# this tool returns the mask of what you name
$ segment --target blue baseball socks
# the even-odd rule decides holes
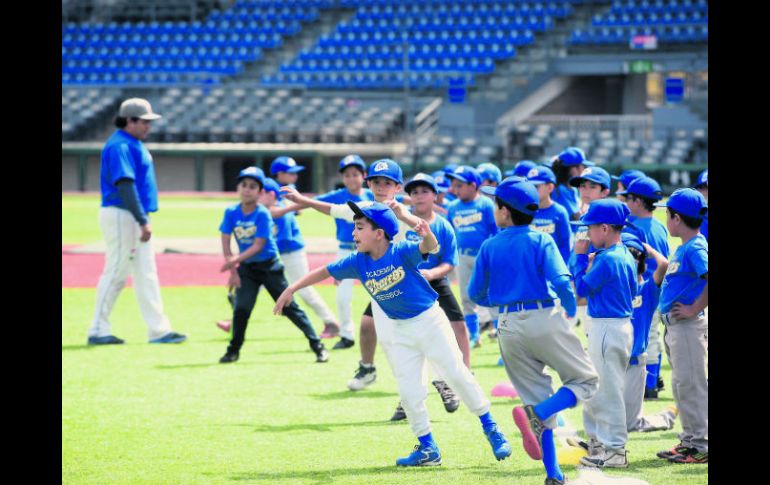
[[[660,371],[662,360],[662,354],[660,354],[657,363],[646,364],[646,368],[647,372],[645,386],[648,389],[657,389],[657,382]]]
[[[465,322],[469,332],[469,338],[471,342],[478,340],[479,336],[479,327],[478,316],[475,314],[471,314],[469,315],[464,315]]]
[[[565,387],[561,387],[549,398],[534,406],[534,410],[538,417],[544,421],[561,411],[568,408],[574,407],[577,403],[577,399],[574,393],[569,389]],[[552,429],[547,428],[541,435],[541,445],[543,453],[543,461],[548,477],[563,480],[563,474],[558,464]]]

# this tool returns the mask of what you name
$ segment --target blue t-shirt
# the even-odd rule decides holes
[[[447,263],[456,267],[458,264],[458,255],[456,239],[454,231],[450,223],[443,217],[437,214],[433,223],[430,224],[431,230],[436,237],[440,246],[440,250],[438,254],[429,254],[427,260],[418,265],[418,269],[432,269],[443,263]],[[406,240],[419,242],[422,238],[412,230],[406,232]]]
[[[126,132],[118,129],[107,141],[102,151],[101,158],[100,180],[102,200],[101,207],[107,207],[114,206],[127,208],[120,196],[116,183],[120,179],[125,178],[133,180],[138,194],[139,201],[146,213],[158,211],[157,187],[152,156],[143,143]]]
[[[637,357],[645,353],[648,346],[649,333],[660,292],[660,288],[654,282],[651,278],[642,282],[639,286],[637,294],[632,302],[632,306],[633,310],[631,318],[631,322],[633,327],[633,344],[631,353],[631,357]]]
[[[274,224],[272,232],[275,238],[278,249],[280,254],[296,251],[305,247],[304,241],[301,234],[296,218],[295,212],[287,212],[284,216],[273,219]],[[285,203],[281,200],[276,202],[277,207],[284,207]]]
[[[315,199],[332,204],[346,204],[347,200],[356,202],[374,200],[374,196],[369,189],[363,189],[362,195],[353,195],[345,188],[341,188],[327,193],[316,196]],[[353,241],[352,233],[354,228],[354,223],[341,219],[335,218],[336,230],[336,237],[339,242],[349,244],[341,244],[340,247],[344,246],[348,248]]]
[[[668,313],[676,301],[686,305],[692,304],[701,294],[708,281],[702,277],[708,273],[708,244],[703,234],[698,234],[686,243],[679,246],[669,264],[667,271],[662,283],[659,307],[661,313]]]
[[[648,244],[668,259],[670,252],[670,248],[668,239],[669,235],[665,226],[657,220],[652,217],[648,218],[639,218],[635,216],[629,216],[628,220],[633,226],[627,226],[623,229],[636,235],[644,242]],[[646,261],[646,271],[643,278],[651,278],[654,272],[657,267],[657,263],[653,257],[648,257]]]
[[[555,299],[557,295],[549,283],[562,280],[561,286],[571,290],[569,283],[569,273],[553,238],[528,226],[512,226],[504,229],[499,233],[482,244],[468,286],[468,294],[471,300],[482,306],[497,306],[520,302]],[[571,302],[574,310],[574,294]]]
[[[490,198],[479,195],[477,199],[467,202],[458,199],[451,203],[448,208],[447,220],[452,224],[457,238],[458,248],[461,254],[476,254],[484,241],[498,232],[494,217],[494,204]]]
[[[266,241],[261,251],[244,262],[248,263],[259,262],[273,260],[278,254],[278,250],[272,230],[273,221],[268,210],[262,204],[257,204],[256,209],[248,215],[244,215],[241,208],[242,204],[238,203],[225,209],[224,217],[220,226],[220,232],[224,234],[234,234],[241,253],[253,245],[255,238],[264,238]]]
[[[566,264],[569,259],[570,253],[572,249],[572,231],[569,222],[569,216],[565,208],[557,203],[553,203],[550,207],[538,209],[530,226],[536,230],[551,235],[554,239],[561,255]]]
[[[559,204],[566,209],[569,217],[578,212],[580,208],[580,199],[579,192],[577,188],[561,184],[557,184],[551,196],[553,201]]]
[[[578,296],[587,298],[588,303],[587,314],[593,318],[624,318],[632,316],[632,301],[638,292],[637,267],[633,258],[624,244],[619,243],[596,253],[591,270],[586,272],[588,264],[588,254],[576,254],[576,267],[575,282]]]
[[[415,317],[430,308],[439,296],[418,270],[418,265],[426,259],[420,252],[418,242],[402,241],[397,243],[391,243],[386,253],[379,260],[374,260],[366,253],[357,252],[326,266],[328,270],[335,280],[356,279],[361,281],[365,289],[391,319],[401,320]]]

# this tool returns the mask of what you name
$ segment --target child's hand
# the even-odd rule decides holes
[[[226,263],[220,268],[220,272],[223,272],[236,268],[238,264],[237,258],[235,257],[229,257]]]
[[[403,206],[396,201],[394,200],[390,200],[385,202],[388,206],[388,207],[392,209],[395,214],[397,218],[401,219],[403,216]]]
[[[577,240],[575,243],[574,250],[576,254],[588,254],[589,244],[590,246],[590,240],[586,239],[584,240]]]
[[[232,271],[228,280],[229,291],[232,291],[232,289],[241,287],[241,281],[238,273],[233,271],[233,273]]]
[[[426,269],[420,269],[419,271],[422,276],[428,281],[430,281],[434,279],[433,273],[432,270]]]
[[[596,253],[590,253],[588,256],[588,265],[586,271],[590,271],[591,268],[593,263],[596,256]]]
[[[273,311],[273,315],[279,315],[283,314],[283,310],[286,306],[290,305],[293,300],[293,292],[289,286],[282,293],[276,301]]]
[[[287,199],[294,202],[298,202],[303,196],[294,188],[289,186],[282,186],[280,189],[283,196]]]
[[[417,235],[423,238],[430,233],[430,228],[428,223],[424,219],[420,219],[418,223],[413,227],[413,229]]]
[[[677,320],[684,319],[689,319],[695,317],[698,313],[693,305],[686,305],[679,302],[675,302],[670,312]]]

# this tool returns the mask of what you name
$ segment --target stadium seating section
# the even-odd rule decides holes
[[[63,88],[62,93],[62,140],[69,140],[78,139],[87,132],[88,128],[97,122],[111,118],[114,114],[121,101],[121,90],[117,88],[89,88],[85,89],[71,88]]]

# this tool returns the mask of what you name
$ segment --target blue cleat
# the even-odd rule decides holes
[[[187,338],[186,336],[175,332],[171,332],[159,338],[150,340],[149,343],[180,343],[184,342]]]
[[[503,434],[498,428],[496,424],[488,430],[484,431],[487,438],[493,450],[495,456],[498,461],[502,460],[510,456],[512,452],[511,446]]]
[[[88,345],[100,345],[119,344],[123,344],[125,341],[112,335],[106,335],[108,336],[97,337],[93,336],[88,338]]]
[[[436,445],[427,445],[417,444],[412,452],[409,456],[397,459],[396,464],[398,466],[437,466],[441,465],[441,458],[440,453]],[[509,448],[509,455],[510,453],[510,446]]]
[[[502,357],[500,357],[497,363],[498,366],[504,366],[504,362]]]

